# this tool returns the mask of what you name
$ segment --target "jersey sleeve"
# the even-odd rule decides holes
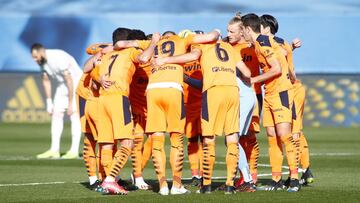
[[[90,73],[91,78],[96,81],[99,82],[100,82],[100,74],[99,70],[100,70],[99,66],[96,66]]]
[[[203,46],[202,44],[194,44],[192,45],[191,46],[191,50],[199,49],[202,50]]]
[[[87,54],[92,55],[94,55],[100,51],[104,48],[112,44],[106,43],[96,43],[98,44],[93,44],[87,47],[86,50]]]
[[[137,63],[138,63],[137,57],[142,53],[142,50],[139,48],[133,48],[130,54],[130,58],[132,62]]]
[[[191,44],[192,46],[194,39],[193,41],[194,35],[190,34],[185,38],[184,37],[186,48],[188,48]]]
[[[136,40],[137,45],[138,43],[138,48],[142,49],[143,50],[147,49],[149,46],[151,42],[151,40]]]

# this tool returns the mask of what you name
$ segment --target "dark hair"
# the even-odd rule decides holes
[[[242,22],[244,27],[249,27],[256,33],[260,33],[260,19],[256,14],[252,13],[248,14],[247,14],[241,17]]]
[[[30,51],[31,49],[31,53],[33,50],[39,51],[37,50],[44,49],[44,46],[42,44],[38,43],[33,43],[35,44],[32,44]]]
[[[140,30],[136,29],[133,29],[128,36],[128,38],[126,39],[131,40],[146,40],[146,36],[144,32]]]
[[[196,34],[204,34],[204,31],[200,30],[194,30],[193,32]]]
[[[161,35],[164,36],[168,34],[176,35],[176,33],[172,31],[166,31]]]
[[[260,17],[261,26],[262,24],[264,28],[265,27],[270,27],[270,32],[273,34],[277,33],[278,29],[279,28],[278,23],[275,17],[272,16],[267,14],[265,14]]]
[[[127,40],[129,33],[130,35],[131,30],[127,28],[122,28],[120,27],[113,31],[112,37],[113,43],[114,44],[118,41],[123,40]]]
[[[152,38],[152,35],[154,34],[148,34],[147,36],[146,34],[146,39],[149,40],[153,39]]]

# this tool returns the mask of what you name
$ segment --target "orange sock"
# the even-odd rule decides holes
[[[96,142],[92,139],[89,139],[88,136],[92,136],[93,135],[88,135],[86,134],[84,138],[83,157],[85,164],[85,165],[87,169],[88,177],[95,176],[96,176],[96,164],[97,166],[95,151],[96,146]]]
[[[155,170],[159,183],[160,189],[164,187],[167,187],[166,176],[165,177],[166,165],[166,157],[164,147],[165,140],[165,136],[163,135],[152,135],[152,157]]]
[[[101,160],[100,160],[102,167],[103,165],[104,171],[106,176],[109,176],[110,174],[111,168],[113,157],[113,149],[100,149],[101,153],[100,152],[101,156]]]
[[[306,138],[304,134],[302,133],[300,136],[300,163],[303,169],[305,169],[309,168],[310,164],[310,160],[308,144]]]
[[[183,134],[174,132],[170,134],[171,147],[170,154],[170,164],[172,169],[173,177],[173,186],[180,188],[182,185],[181,181],[184,157],[184,151],[183,140],[184,142]]]
[[[199,176],[199,159],[200,161],[199,154],[199,149],[198,136],[194,136],[196,137],[189,138],[188,141],[188,146],[187,144],[189,162],[192,176]]]
[[[110,176],[114,178],[115,179],[117,175],[118,175],[120,171],[126,163],[132,151],[130,147],[122,146],[117,150],[117,151],[114,156],[113,162],[111,168]]]
[[[248,161],[251,175],[252,175],[253,182],[256,183],[257,181],[257,177],[258,169],[257,171],[258,166],[258,162],[260,151],[256,136],[256,134],[255,133],[245,136],[241,136],[240,139],[241,141],[244,137],[246,142],[245,149],[243,145],[242,145],[245,151]]]
[[[213,170],[215,159],[215,142],[210,142],[208,143],[204,143],[203,148],[203,185],[211,185],[212,179]]]
[[[234,179],[236,175],[237,169],[238,155],[239,151],[238,144],[237,142],[227,142],[227,149],[226,160],[227,172],[227,176],[226,185],[229,186],[233,186],[234,184]]]
[[[137,178],[142,176],[142,151],[143,139],[143,135],[135,135],[134,140],[134,146],[131,153],[131,157],[133,172],[134,178]]]
[[[198,152],[199,160],[199,176],[202,177],[203,175],[203,148],[202,139],[200,136],[200,143],[198,144],[199,148]]]
[[[103,166],[101,162],[101,158],[100,147],[98,146],[96,159],[97,159],[98,175],[98,179],[101,181],[103,181],[106,177],[105,171]]]
[[[297,158],[296,143],[294,142],[292,134],[287,134],[289,135],[281,136],[280,138],[282,142],[285,146],[287,162],[288,162],[290,173],[290,177],[294,179],[298,179],[298,171]]]
[[[150,136],[149,136],[145,142],[143,146],[142,153],[142,160],[141,167],[142,171],[143,171],[147,164],[148,160],[150,160],[152,153],[152,140]]]
[[[299,166],[300,156],[300,137],[296,136],[293,136],[293,138],[295,145],[296,149],[295,147],[296,151],[296,165]]]
[[[282,168],[283,156],[282,147],[281,143],[279,139],[277,139],[277,136],[268,136],[269,148],[270,166],[271,164],[272,170],[272,180],[276,181],[277,183],[282,177]]]

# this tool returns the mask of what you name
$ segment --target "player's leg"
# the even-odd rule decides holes
[[[238,168],[241,172],[242,177],[239,180],[235,185],[236,186],[238,191],[243,192],[252,192],[255,190],[251,187],[247,187],[252,184],[252,178],[250,174],[249,166],[248,164],[247,157],[243,148],[240,143],[241,136],[242,137],[248,136],[247,135],[247,134],[251,121],[253,113],[253,109],[255,104],[256,99],[254,93],[249,91],[250,92],[242,92],[242,95],[240,95],[240,102],[241,106],[240,110],[239,135],[239,144],[238,142],[239,151]],[[239,182],[243,179],[244,183]]]
[[[186,113],[185,132],[188,142],[187,143],[187,147],[189,163],[191,171],[192,179],[191,186],[199,186],[201,183],[201,170],[202,148],[202,144],[198,142],[201,141],[201,120],[200,116],[201,110],[201,102],[193,104],[188,104],[185,109],[186,109]]]
[[[66,95],[66,87],[59,86],[56,89],[54,97],[54,101],[53,112],[51,118],[51,146],[49,150],[41,154],[37,154],[37,158],[60,158],[60,143],[61,137],[63,130],[64,120],[63,122],[64,117],[64,113],[67,107],[68,101],[68,99]]]
[[[202,143],[203,155],[202,165],[203,169],[203,180],[200,188],[197,193],[207,194],[211,193],[212,189],[211,187],[213,170],[215,159],[215,133],[214,129],[215,121],[215,116],[210,115],[216,115],[216,112],[214,112],[217,108],[219,104],[218,99],[208,99],[211,95],[208,94],[209,90],[203,92],[202,95],[201,119],[201,125],[203,141]]]
[[[166,102],[167,104],[165,113],[168,127],[167,126],[167,130],[170,134],[170,142],[171,146],[170,153],[170,163],[172,171],[173,177],[173,182],[172,187],[170,193],[173,194],[183,194],[190,193],[190,191],[185,189],[181,182],[182,176],[183,165],[184,157],[184,135],[183,135],[185,124],[185,112],[183,96],[181,92],[173,88],[169,88],[164,90],[168,98],[166,98]],[[169,98],[172,98],[171,101]]]
[[[217,124],[219,121],[224,123],[224,133],[226,136],[227,151],[226,156],[227,176],[226,183],[225,194],[231,194],[235,193],[234,189],[234,179],[236,174],[239,156],[239,150],[238,146],[239,140],[238,141],[239,125],[239,110],[240,104],[238,88],[236,87],[227,87],[227,88],[219,91],[227,92],[226,93],[223,98],[225,102],[223,106],[224,108],[219,108],[220,111],[225,112],[225,115],[222,119],[222,113],[218,114],[218,120],[215,121]],[[215,132],[218,136],[219,132],[217,128]]]
[[[298,173],[298,168],[297,155],[296,144],[293,138],[292,133],[291,125],[292,119],[292,113],[291,109],[293,101],[293,90],[292,89],[279,93],[279,101],[274,100],[273,106],[272,111],[273,109],[275,124],[276,132],[277,136],[281,139],[282,144],[285,146],[286,156],[290,171],[290,186],[288,189],[289,192],[296,192],[300,189]],[[280,109],[280,111],[275,111],[275,109]]]
[[[165,140],[165,132],[167,128],[166,125],[166,118],[165,113],[162,106],[163,94],[163,89],[151,89],[147,91],[147,105],[148,113],[146,129],[146,133],[151,134],[152,148],[152,158],[155,170],[159,184],[160,191],[158,192],[162,195],[168,195],[169,193],[168,185],[166,181],[166,158],[164,146]]]
[[[143,171],[146,166],[152,155],[152,139],[150,134],[147,134],[147,138],[144,144],[143,143],[142,156],[141,170]]]
[[[101,186],[109,193],[116,194],[127,194],[128,192],[123,188],[116,183],[116,178],[123,167],[126,163],[131,153],[133,145],[133,124],[131,116],[130,107],[130,103],[128,97],[119,94],[115,94],[107,97],[106,106],[106,110],[111,120],[114,139],[119,141],[120,146],[115,153],[113,161],[111,165],[111,169],[109,175],[105,179]]]
[[[134,126],[133,133],[134,131],[134,146],[132,150],[131,157],[133,171],[131,175],[131,178],[134,185],[143,190],[148,190],[149,186],[144,180],[142,174],[142,161],[143,159],[142,154],[144,138],[144,135],[146,123],[146,117],[144,110],[141,110],[144,108],[139,108],[138,109],[136,105],[133,105],[132,110]]]

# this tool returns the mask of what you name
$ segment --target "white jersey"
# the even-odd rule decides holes
[[[239,89],[240,101],[240,109],[239,134],[240,136],[245,135],[247,134],[251,121],[254,107],[256,102],[256,97],[255,93],[253,89],[250,85],[245,84],[241,79],[237,77],[237,81]]]
[[[248,85],[243,82],[239,77],[235,78],[237,79],[237,82],[239,90],[243,93],[253,93],[254,91],[251,85]]]
[[[46,63],[42,66],[43,70],[47,73],[52,81],[57,83],[57,85],[63,85],[65,82],[63,75],[63,71],[68,70],[73,80],[74,88],[77,84],[80,79],[83,72],[82,71],[74,58],[66,52],[62,50],[56,49],[46,49],[46,59],[47,59]]]

